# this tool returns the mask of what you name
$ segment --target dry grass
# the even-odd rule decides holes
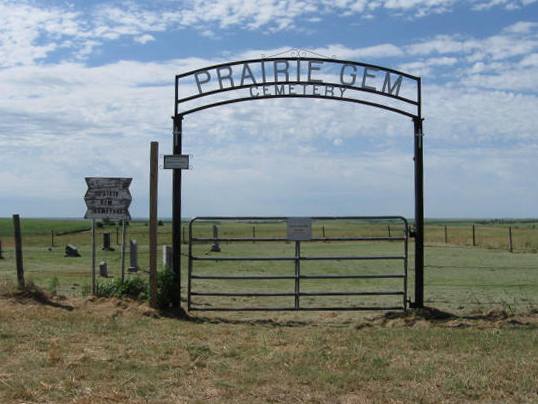
[[[538,400],[538,313],[511,315],[501,311],[474,314],[460,317],[430,310],[421,312],[356,315],[330,313],[308,317],[291,314],[260,318],[234,317],[201,317],[185,320],[163,317],[143,304],[113,299],[76,299],[60,300],[49,296],[47,300],[57,304],[44,304],[30,295],[23,296],[4,292],[0,300],[0,402],[200,402],[209,400],[223,402],[385,402],[500,401],[529,402]]]

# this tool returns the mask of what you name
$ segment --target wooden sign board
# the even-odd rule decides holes
[[[86,203],[87,209],[85,216],[86,219],[107,219],[130,220],[131,217],[128,209],[132,200],[129,188],[132,178],[104,177],[85,177],[88,189],[84,197]]]
[[[288,240],[301,241],[308,240],[312,240],[312,219],[308,217],[290,217],[287,221],[287,236]]]

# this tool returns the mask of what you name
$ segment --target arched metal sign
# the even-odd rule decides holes
[[[414,130],[415,221],[415,299],[410,306],[423,307],[424,230],[423,185],[423,163],[421,78],[389,68],[363,63],[315,56],[307,57],[297,52],[297,56],[285,57],[281,56],[238,61],[213,65],[177,75],[175,79],[174,130],[173,155],[182,155],[182,123],[183,117],[200,111],[220,106],[242,102],[269,99],[292,98],[325,99],[367,105],[412,118]],[[179,279],[180,272],[181,220],[181,169],[173,169],[173,269]]]
[[[412,117],[420,117],[420,78],[406,73],[384,67],[349,61],[316,57],[310,58],[300,57],[274,58],[255,59],[219,64],[181,74],[176,76],[176,112],[184,116],[205,109],[238,102],[276,98],[309,98],[328,99],[369,105]]]

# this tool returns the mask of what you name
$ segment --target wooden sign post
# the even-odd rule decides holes
[[[85,219],[92,219],[92,293],[95,294],[96,290],[95,269],[96,256],[95,237],[95,219],[102,219],[122,220],[123,227],[121,254],[121,278],[123,283],[125,268],[125,231],[126,233],[125,221],[131,219],[128,209],[133,198],[128,190],[133,178],[103,177],[86,177],[86,181],[88,188],[84,198],[87,208]]]
[[[158,184],[158,142],[151,142],[150,151],[150,190],[149,233],[149,267],[150,289],[150,303],[151,307],[156,308],[157,306],[157,231],[158,226],[157,219],[157,206]]]

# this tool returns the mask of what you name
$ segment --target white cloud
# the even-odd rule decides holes
[[[149,63],[125,61],[92,67],[74,58],[56,64],[36,63],[60,47],[77,50],[80,58],[91,53],[103,41],[127,35],[140,42],[150,40],[159,29],[167,29],[168,25],[140,9],[133,14],[141,18],[135,21],[127,14],[113,28],[105,17],[92,29],[79,24],[75,12],[60,20],[55,8],[34,21],[51,21],[46,34],[58,39],[50,50],[38,44],[41,33],[33,24],[3,29],[1,41],[19,31],[24,52],[20,50],[0,72],[0,116],[0,151],[3,163],[0,169],[0,182],[18,202],[27,198],[37,215],[42,207],[43,183],[47,185],[51,206],[63,203],[65,215],[82,215],[83,176],[91,175],[133,175],[134,215],[146,215],[148,141],[160,140],[162,154],[171,149],[170,118],[173,106],[173,78],[176,73],[219,62],[224,59],[187,58]],[[412,213],[412,142],[411,121],[376,110],[328,101],[278,100],[249,103],[208,111],[185,119],[184,152],[195,154],[195,170],[185,174],[186,215],[211,213],[306,214],[293,210],[302,204],[309,213],[334,213],[315,209],[330,205],[335,214],[357,213],[357,205],[362,205],[361,213]],[[354,49],[338,44],[315,48],[313,52],[345,59],[372,59],[397,58],[402,69],[424,74],[424,108],[428,198],[437,209],[426,212],[436,216],[533,215],[531,205],[521,200],[537,197],[526,173],[536,171],[538,95],[535,86],[538,48],[535,23],[521,22],[486,38],[442,36],[400,46],[389,43]],[[248,21],[261,27],[282,10],[299,13],[298,9],[273,8],[268,0],[259,17],[231,17],[222,21],[223,27]],[[484,212],[482,198],[492,198],[497,184],[501,184],[506,193],[521,199],[512,208],[507,197]],[[226,55],[226,60],[274,54],[288,50],[284,48],[253,50]],[[162,174],[162,214],[169,214],[169,173]],[[10,208],[4,192],[0,192],[0,215],[10,214]],[[195,24],[197,17],[186,12],[181,16]],[[353,3],[341,0],[334,7],[347,7]],[[207,21],[218,21],[219,10]],[[399,8],[414,7],[409,3],[401,2]],[[332,6],[319,3],[319,11]],[[220,205],[214,205],[215,195],[219,196]],[[357,8],[375,6],[357,3]],[[316,3],[304,1],[305,8]],[[173,22],[177,14],[166,17]]]
[[[535,2],[537,0],[477,0],[473,6],[473,9],[478,11],[487,10],[496,7],[501,7],[507,10],[515,10],[529,5]]]
[[[142,44],[154,40],[156,34],[171,30],[194,29],[204,36],[216,36],[216,31],[236,28],[271,33],[291,29],[304,30],[313,25],[322,23],[325,17],[334,15],[355,16],[368,19],[376,16],[376,12],[384,10],[396,17],[410,18],[451,11],[456,0],[378,0],[368,2],[364,0],[262,0],[249,2],[234,0],[172,0],[150,3],[131,1],[126,2],[98,3],[82,12],[74,5],[48,6],[26,0],[0,0],[0,67],[32,63],[44,60],[56,51],[67,51],[68,56],[61,56],[69,61],[87,57],[105,42],[128,38]],[[432,41],[414,45],[408,51],[418,55],[436,53],[464,52],[479,46],[473,41],[441,36]],[[494,0],[485,2],[470,0],[468,4],[473,7],[482,9],[500,6],[505,8],[522,7],[531,4],[532,0]],[[399,56],[400,50],[389,43],[362,49],[363,54],[350,56],[357,57]],[[536,22],[522,22],[507,28],[505,34],[522,34],[534,29]],[[510,47],[502,44],[502,36],[489,45],[505,53],[511,51]],[[512,52],[519,54],[526,51],[528,43],[518,45]]]
[[[142,35],[137,37],[135,37],[134,41],[137,42],[141,44],[145,44],[147,43],[155,40],[155,38],[154,36],[147,34]]]

